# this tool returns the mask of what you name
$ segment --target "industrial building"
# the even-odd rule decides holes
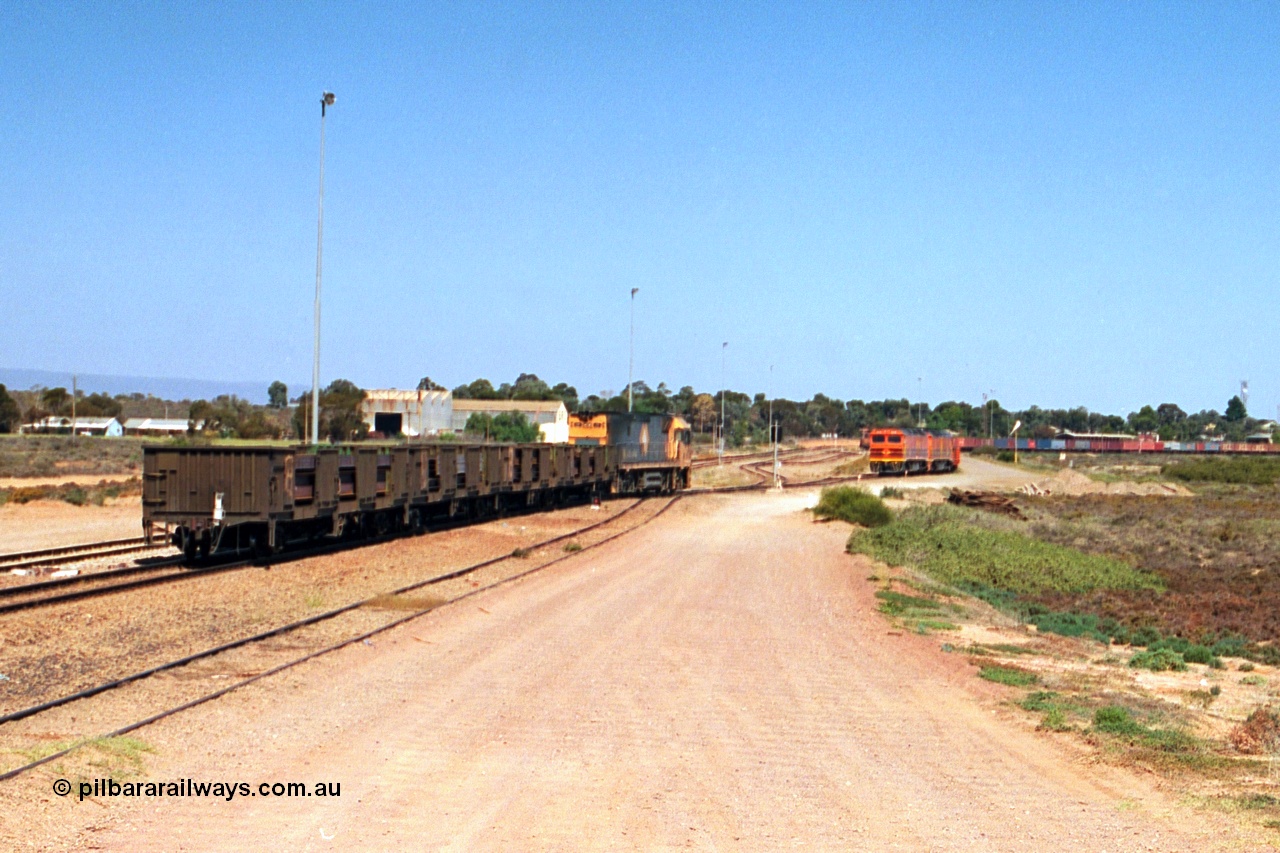
[[[369,390],[361,404],[361,416],[371,431],[388,438],[399,436],[418,437],[434,435],[452,430],[452,394],[448,391],[411,391],[386,389],[382,390]]]

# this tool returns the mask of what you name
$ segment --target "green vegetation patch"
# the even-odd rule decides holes
[[[1129,667],[1158,671],[1183,671],[1187,670],[1187,664],[1182,654],[1166,648],[1154,650],[1150,649],[1134,654],[1129,663]]]
[[[994,665],[980,667],[979,675],[983,679],[1013,687],[1028,687],[1038,682],[1038,676],[1034,673],[1014,667]]]
[[[1121,706],[1112,705],[1098,709],[1094,714],[1093,723],[1093,731],[1106,733],[1126,740],[1133,744],[1147,747],[1164,752],[1189,752],[1198,750],[1201,745],[1197,739],[1183,732],[1149,727],[1134,719],[1129,710]]]
[[[939,604],[935,599],[909,595],[890,590],[876,591],[876,597],[881,599],[880,610],[884,613],[895,616],[910,615],[937,615],[941,613]]]
[[[1106,556],[1086,554],[1068,547],[1037,540],[1016,530],[994,525],[981,519],[976,512],[950,505],[908,508],[888,525],[851,534],[847,547],[851,553],[862,553],[892,565],[913,565],[935,579],[956,586],[981,587],[1024,595],[1052,592],[1076,593],[1102,589],[1160,589],[1160,580],[1118,560]]]
[[[827,519],[839,519],[869,528],[880,527],[889,524],[893,518],[892,514],[880,498],[865,491],[846,486],[823,489],[819,502],[813,511],[816,516]]]
[[[1219,456],[1185,460],[1162,466],[1161,473],[1168,477],[1188,482],[1204,482],[1257,485],[1273,485],[1280,479],[1280,459],[1245,456],[1241,457]]]

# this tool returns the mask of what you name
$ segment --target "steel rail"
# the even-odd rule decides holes
[[[221,697],[235,690],[399,626],[441,607],[457,603],[485,591],[510,583],[614,540],[651,522],[663,514],[682,497],[676,494],[655,514],[637,525],[618,532],[572,553],[563,555],[536,567],[468,592],[434,607],[415,612],[368,631],[278,665],[234,684],[131,723],[99,737],[82,740],[62,750],[0,774],[0,781],[7,780],[65,756],[86,743],[96,740],[121,736],[150,724]],[[265,632],[235,641],[92,688],[0,717],[0,724],[21,719],[146,678],[157,673],[323,621],[366,605],[387,595],[399,595],[425,586],[461,576],[505,560],[516,558],[514,554],[506,554],[448,573],[421,581]],[[642,499],[614,516],[530,546],[530,550],[539,549],[582,534],[619,519],[646,502]]]

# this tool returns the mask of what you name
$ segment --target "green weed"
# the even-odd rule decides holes
[[[1018,668],[995,665],[982,666],[979,673],[981,678],[998,683],[1014,687],[1026,687],[1039,682],[1036,674]]]
[[[867,492],[847,486],[823,489],[818,503],[813,511],[815,515],[821,518],[842,520],[869,528],[880,527],[891,523],[893,516],[881,499]]]
[[[1147,669],[1153,671],[1184,671],[1188,668],[1182,654],[1168,649],[1160,649],[1156,650],[1147,650],[1134,654],[1130,660],[1129,667],[1134,668]]]
[[[892,523],[872,530],[855,530],[847,545],[849,552],[865,554],[892,565],[914,565],[935,579],[954,586],[975,585],[1016,594],[1059,592],[1075,593],[1103,589],[1159,589],[1160,580],[1113,558],[1085,554],[1069,547],[1042,542],[1015,530],[988,526],[991,522],[979,521],[975,512],[952,506],[915,507],[902,512]]]
[[[1128,709],[1121,706],[1112,705],[1096,710],[1093,720],[1093,731],[1110,734],[1127,740],[1132,744],[1144,746],[1163,752],[1187,752],[1195,750],[1200,746],[1199,740],[1182,732],[1172,730],[1151,728],[1135,720]]]

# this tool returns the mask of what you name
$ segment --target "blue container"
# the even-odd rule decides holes
[[[1036,442],[1036,448],[1039,450],[1048,450],[1052,449],[1052,441],[1047,439],[1038,439]]]
[[[1050,440],[1049,442],[1051,450],[1057,450],[1061,451],[1066,449],[1066,440]]]

